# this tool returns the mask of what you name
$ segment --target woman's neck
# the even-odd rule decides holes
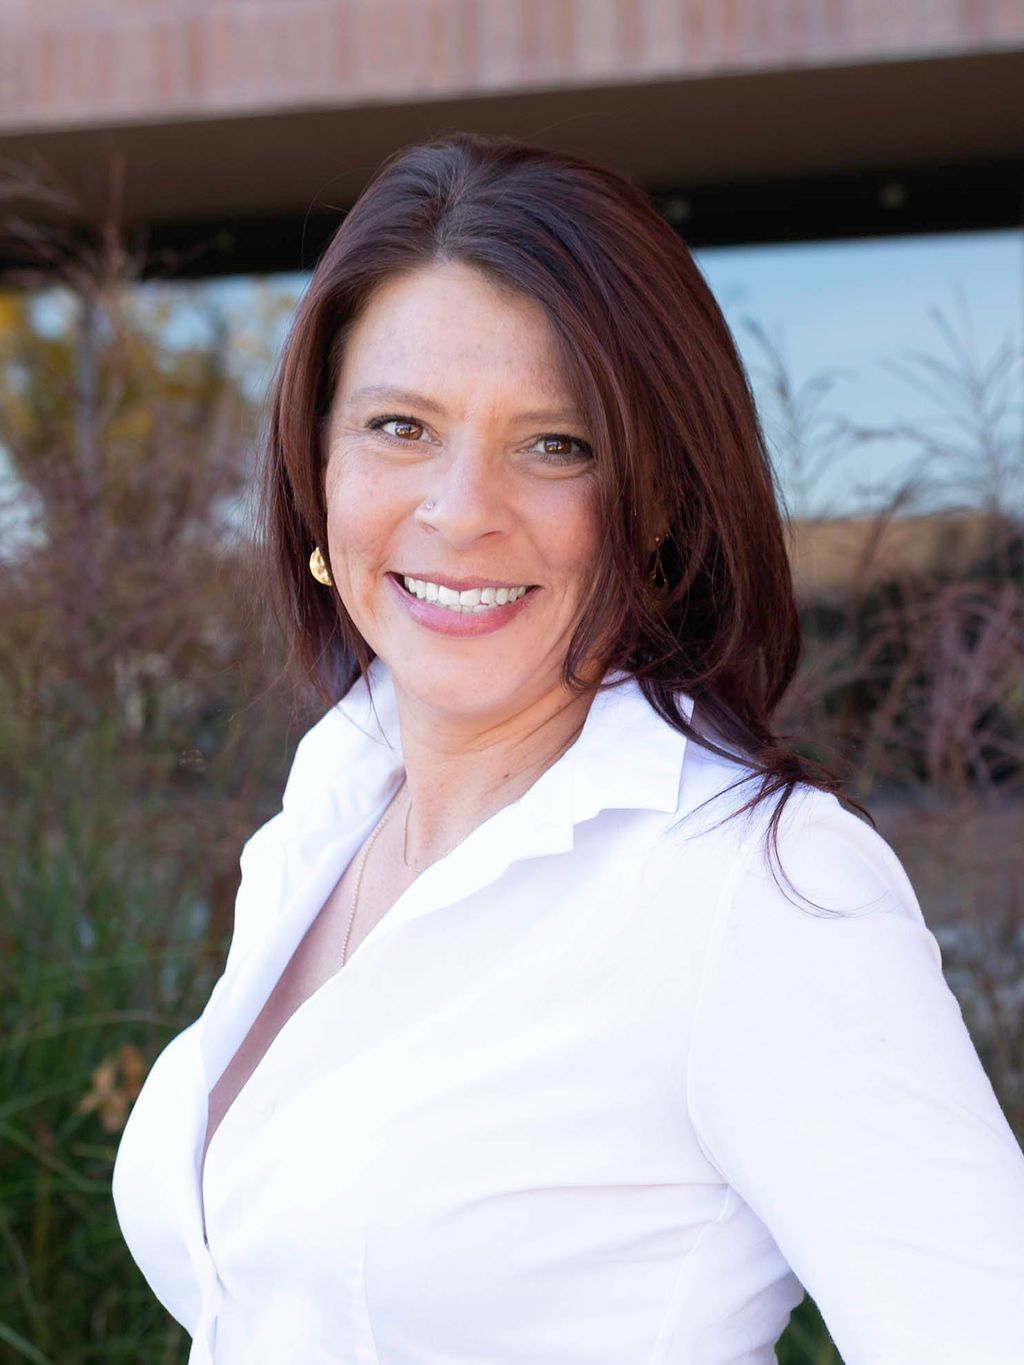
[[[521,796],[574,742],[583,727],[594,693],[576,697],[559,687],[515,714],[499,721],[477,718],[454,717],[429,708],[405,694],[395,685],[407,785],[408,821],[401,823],[405,855],[410,866],[421,869],[442,857],[486,819]]]

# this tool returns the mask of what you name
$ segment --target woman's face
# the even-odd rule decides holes
[[[329,565],[340,596],[362,636],[391,669],[398,692],[448,715],[499,723],[559,688],[559,674],[599,551],[600,532],[590,436],[561,376],[551,325],[541,307],[528,297],[500,292],[480,271],[448,262],[391,278],[376,290],[349,333],[332,408],[325,479]]]

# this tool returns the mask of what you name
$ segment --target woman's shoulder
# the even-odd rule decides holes
[[[277,811],[254,830],[240,851],[241,880],[236,898],[234,923],[228,965],[244,956],[269,930],[289,889],[343,830],[363,819],[391,783],[397,760],[394,749],[393,706],[390,690],[378,671],[372,697],[364,682],[358,681],[341,700],[305,727],[296,743]]]
[[[252,833],[242,847],[239,860],[240,882],[236,893],[232,931],[225,971],[246,955],[265,933],[276,913],[284,883],[287,860],[287,846],[284,811],[280,809]]]
[[[758,839],[751,838],[744,849],[743,876],[746,895],[760,894],[778,904],[780,912],[817,913],[828,916],[852,916],[884,911],[921,922],[923,917],[915,892],[899,854],[867,817],[845,805],[836,795],[802,782],[796,786],[782,809],[773,838],[769,808],[758,820]]]
[[[834,793],[798,781],[785,798],[773,794],[744,809],[760,791],[760,773],[744,755],[731,752],[727,757],[692,741],[687,750],[679,807],[668,826],[668,846],[680,855],[705,864],[720,888],[722,897],[747,903],[770,902],[782,913],[863,914],[875,909],[890,910],[921,921],[921,908],[901,859],[886,838],[862,815],[843,803]]]
[[[331,710],[307,728],[298,740],[285,782],[278,810],[256,828],[242,845],[239,858],[240,884],[237,892],[229,963],[245,955],[250,945],[259,939],[276,915],[285,886],[290,861],[309,822],[303,819],[303,812],[314,811],[324,799],[333,763],[336,758],[338,718],[336,710]]]

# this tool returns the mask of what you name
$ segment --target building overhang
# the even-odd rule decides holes
[[[723,74],[361,104],[171,117],[0,131],[0,159],[43,164],[97,211],[110,195],[111,168],[117,166],[119,214],[155,246],[198,245],[182,273],[308,268],[328,233],[385,156],[398,147],[455,128],[512,135],[586,156],[620,169],[664,202],[669,217],[693,245],[1006,226],[1024,221],[1024,50]]]

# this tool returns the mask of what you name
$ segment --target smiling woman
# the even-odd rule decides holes
[[[282,355],[272,399],[264,477],[265,546],[278,618],[302,677],[320,694],[326,712],[300,741],[279,812],[246,843],[229,959],[202,1016],[166,1047],[142,1089],[118,1150],[113,1193],[125,1238],[157,1295],[193,1336],[192,1365],[682,1365],[765,1365],[805,1287],[818,1303],[847,1364],[1005,1365],[1024,1358],[1024,1163],[942,975],[939,951],[896,854],[773,729],[772,716],[797,664],[799,631],[773,478],[748,384],[727,326],[688,250],[635,187],[603,168],[505,139],[456,134],[396,153],[375,175],[321,258]]]

